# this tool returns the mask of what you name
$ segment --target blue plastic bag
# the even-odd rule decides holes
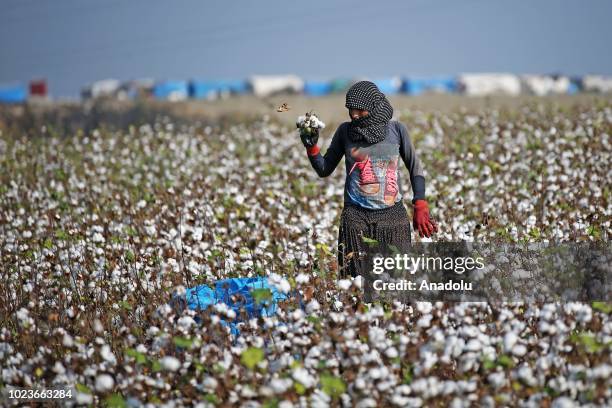
[[[243,321],[244,312],[246,312],[246,318],[249,319],[273,315],[276,311],[278,301],[286,300],[288,296],[269,284],[267,277],[253,277],[251,278],[233,278],[216,281],[214,286],[201,285],[187,289],[184,298],[187,307],[192,310],[201,311],[217,304],[224,303],[236,313],[236,318],[232,321],[222,320],[222,324],[229,326],[233,335],[239,334],[236,324]],[[259,301],[255,298],[259,296]]]

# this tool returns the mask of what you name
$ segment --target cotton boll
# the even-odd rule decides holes
[[[390,348],[386,349],[385,354],[386,357],[392,359],[396,358],[400,355],[395,347],[388,347]]]
[[[423,314],[428,314],[432,312],[433,307],[431,302],[424,302],[418,301],[420,302],[416,302],[416,310]]]
[[[310,278],[307,274],[301,273],[297,275],[295,279],[297,284],[306,284],[309,282]]]
[[[105,344],[105,345],[102,346],[100,353],[101,357],[112,365],[115,365],[117,361],[115,356],[112,352],[110,346],[109,346]]]
[[[170,356],[166,356],[161,359],[160,358],[160,363],[163,369],[174,372],[178,370],[181,366],[180,362],[177,358]]]
[[[496,373],[492,373],[487,376],[487,380],[496,390],[505,386],[507,382],[506,376],[504,372],[494,372]]]
[[[108,392],[112,390],[114,386],[114,378],[107,374],[101,374],[96,377],[95,383],[95,387],[98,392],[104,393]]]
[[[85,393],[77,392],[75,395],[75,402],[80,405],[89,405],[93,403],[93,395]]]
[[[426,328],[430,327],[433,316],[428,314],[423,316],[417,321],[417,327],[422,328]]]
[[[350,280],[346,279],[343,279],[338,281],[338,288],[345,291],[349,289],[351,287],[352,283]]]
[[[195,320],[190,316],[182,316],[182,317],[178,319],[177,323],[183,330],[187,330],[196,324]]]
[[[517,342],[519,338],[518,337],[515,332],[509,332],[504,335],[503,343],[504,347],[504,352],[507,353],[511,352],[514,346]]]
[[[294,380],[302,384],[307,389],[312,387],[316,385],[316,380],[306,369],[302,368],[297,368],[292,372],[292,376]]]
[[[566,397],[562,396],[555,399],[553,401],[551,405],[551,408],[574,408],[578,405],[576,403],[573,399]]]
[[[315,299],[313,299],[307,304],[306,308],[306,312],[309,314],[311,314],[319,310],[320,310],[320,306],[319,302]]]
[[[527,348],[523,345],[521,344],[517,344],[513,346],[511,351],[513,355],[520,357],[524,356],[527,352]]]

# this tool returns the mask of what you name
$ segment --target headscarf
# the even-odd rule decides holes
[[[353,142],[364,140],[370,143],[376,143],[385,139],[387,126],[393,114],[393,109],[385,96],[378,88],[375,84],[369,81],[361,81],[354,84],[347,92],[345,106],[350,109],[368,110],[369,114],[358,119],[352,119],[349,128],[349,136]]]

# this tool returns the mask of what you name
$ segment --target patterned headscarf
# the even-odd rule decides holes
[[[348,91],[346,95],[346,102],[345,106],[350,109],[368,110],[369,114],[356,120],[352,119],[349,130],[350,139],[355,142],[365,140],[369,143],[376,143],[385,139],[387,126],[393,114],[393,109],[385,96],[377,87],[374,83],[367,81],[361,81],[354,84]]]

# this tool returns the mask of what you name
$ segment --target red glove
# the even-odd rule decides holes
[[[307,147],[307,152],[308,156],[316,156],[320,151],[320,150],[319,146],[315,144],[315,145],[311,147]]]
[[[416,200],[414,204],[413,226],[415,230],[419,232],[420,237],[430,237],[433,233],[438,231],[438,228],[435,222],[430,218],[428,205],[425,200]]]

